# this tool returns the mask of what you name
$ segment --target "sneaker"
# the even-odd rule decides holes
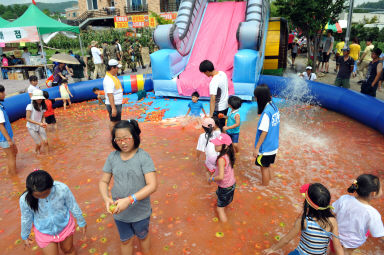
[[[142,69],[145,69],[146,67],[147,66],[142,66]]]

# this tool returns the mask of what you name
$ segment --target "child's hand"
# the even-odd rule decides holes
[[[114,211],[114,214],[118,214],[128,208],[131,203],[131,199],[127,198],[122,198],[124,199],[119,199],[115,201],[116,207]]]
[[[270,247],[269,249],[263,250],[263,252],[261,253],[268,255],[268,254],[272,254],[276,252],[272,249]]]
[[[87,239],[86,233],[87,229],[87,225],[83,226],[85,227],[80,227],[80,228],[82,231],[83,236],[81,240],[84,241],[88,240]]]
[[[47,126],[47,123],[43,122],[44,123],[40,123],[40,126],[44,128],[48,127]]]
[[[115,213],[110,211],[110,206],[115,204],[115,203],[112,199],[108,197],[105,201],[107,213],[108,212],[112,214]]]
[[[228,130],[228,126],[224,126],[223,129],[224,132]]]
[[[26,241],[25,239],[24,242],[24,249],[28,247],[29,248],[33,242],[33,241],[29,236]]]

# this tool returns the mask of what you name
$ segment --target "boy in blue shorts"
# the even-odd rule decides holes
[[[199,93],[197,92],[193,92],[192,95],[192,103],[191,101],[188,105],[189,108],[188,111],[186,115],[187,117],[191,112],[191,116],[196,117],[200,117],[201,109],[203,112],[205,116],[206,114],[206,113],[201,102],[198,102],[199,98]]]
[[[228,116],[224,116],[222,117],[227,119],[227,121],[226,126],[223,127],[223,131],[227,133],[231,138],[235,153],[239,152],[238,144],[240,129],[240,124],[241,122],[240,117],[239,110],[242,104],[242,99],[236,96],[230,96],[228,100],[228,105],[231,110]]]
[[[3,149],[6,154],[7,160],[7,164],[8,168],[6,173],[12,175],[16,174],[16,156],[18,151],[13,139],[13,133],[10,121],[4,107],[2,103],[4,101],[5,97],[5,89],[3,85],[0,85],[0,147],[3,148]]]

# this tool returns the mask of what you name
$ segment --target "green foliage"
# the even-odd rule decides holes
[[[280,15],[278,11],[278,7],[275,5],[275,1],[272,1],[270,4],[270,17],[278,17]]]
[[[372,28],[368,27],[364,27],[364,24],[352,24],[351,29],[351,37],[349,38],[354,39],[352,38],[357,37],[361,43],[369,38],[370,38],[374,41],[384,42],[384,28],[380,29],[376,27],[372,27]],[[342,33],[334,35],[335,39],[336,40],[340,41],[344,40],[346,31],[346,29],[344,29]]]
[[[131,34],[135,35],[133,31],[129,29],[114,29],[112,28],[108,30],[98,31],[81,31],[81,37],[83,44],[85,50],[90,44],[92,40],[98,41],[100,45],[103,42],[112,43],[115,39],[119,39],[121,44],[127,37],[128,39],[127,32],[133,33]],[[48,44],[48,46],[53,48],[67,50],[72,49],[76,49],[80,47],[78,38],[74,39],[69,38],[61,34],[56,35]],[[147,47],[149,42],[152,38],[153,28],[142,28],[137,30],[137,34],[141,34],[138,38],[143,47]]]
[[[354,8],[354,12],[359,13],[365,13],[377,10],[384,9],[384,0],[380,0],[376,2],[366,2],[355,7]],[[358,9],[360,8],[367,8],[365,9]]]
[[[0,16],[3,18],[7,20],[11,20],[16,19],[24,13],[28,7],[27,5],[21,5],[17,4],[15,5],[10,5],[8,6],[0,5]]]
[[[162,17],[158,14],[154,12],[151,11],[150,14],[150,16],[155,18],[158,25],[171,24],[173,24],[173,21],[172,20],[168,20]]]

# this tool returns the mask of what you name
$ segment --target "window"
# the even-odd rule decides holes
[[[88,11],[89,10],[93,10],[98,9],[98,5],[97,0],[87,0]]]
[[[73,17],[76,17],[77,15],[77,13],[75,11],[73,14]]]

